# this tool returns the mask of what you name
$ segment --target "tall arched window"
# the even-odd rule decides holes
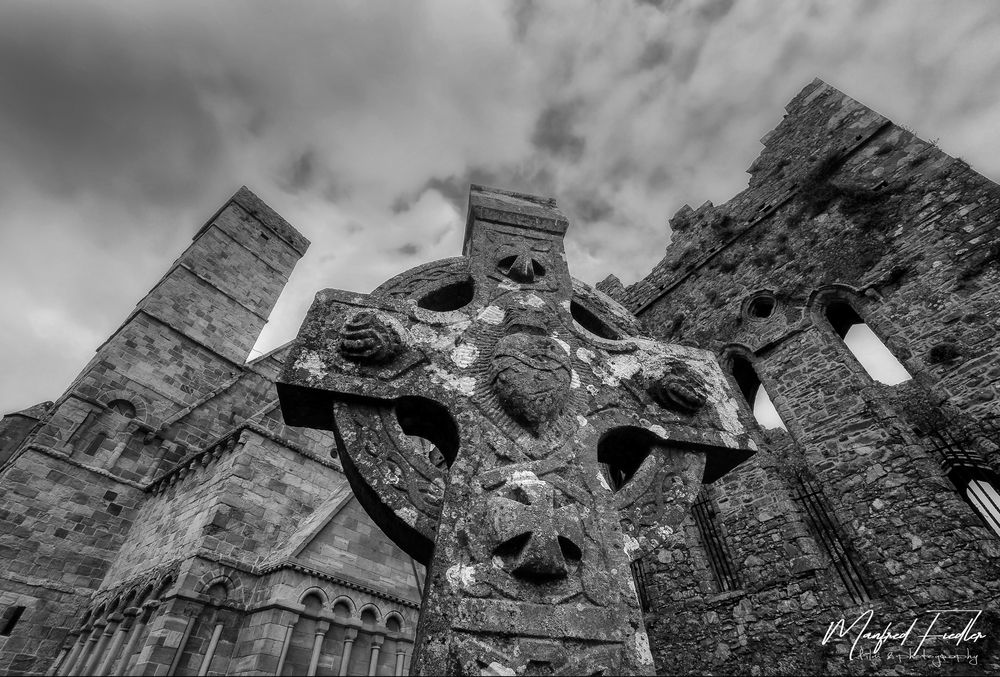
[[[335,620],[328,631],[324,645],[325,649],[319,664],[318,674],[324,674],[335,675],[340,674],[347,628],[351,620],[351,609],[344,601],[339,601],[334,604],[332,611]]]
[[[735,355],[731,357],[732,363],[732,373],[743,396],[758,423],[765,429],[788,429],[778,414],[768,394],[764,388],[757,374],[749,360],[739,355]]]
[[[703,485],[691,509],[699,535],[715,584],[720,592],[735,590],[742,586],[724,535],[715,505],[710,499],[707,487]]]
[[[318,620],[323,608],[323,600],[316,594],[310,593],[301,601],[305,608],[293,629],[290,643],[281,675],[303,675],[307,674],[310,663],[318,625]]]
[[[204,593],[210,599],[210,603],[205,605],[193,622],[190,634],[174,669],[169,674],[186,675],[223,674],[227,671],[230,657],[234,648],[238,626],[233,613],[221,607],[229,595],[226,584],[218,582],[211,585]]]
[[[836,333],[872,379],[887,385],[895,385],[912,378],[905,368],[864,321],[847,301],[840,299],[832,300],[826,307],[825,315]]]
[[[360,616],[362,627],[358,633],[352,652],[348,675],[368,675],[371,658],[373,637],[378,621],[375,611],[371,607],[362,609]]]
[[[946,429],[940,429],[929,432],[928,439],[931,445],[940,456],[942,467],[959,494],[973,509],[982,520],[998,537],[1000,534],[1000,478],[975,449],[970,446],[970,440],[957,438]]]

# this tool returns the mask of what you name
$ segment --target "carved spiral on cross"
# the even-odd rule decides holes
[[[401,338],[394,328],[371,311],[363,311],[355,314],[344,323],[339,335],[339,351],[344,358],[355,362],[373,364],[381,364],[389,361],[398,355],[403,349]]]

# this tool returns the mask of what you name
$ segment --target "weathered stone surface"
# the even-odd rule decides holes
[[[717,539],[706,538],[705,520],[688,519],[667,547],[645,561],[651,601],[648,627],[658,670],[667,674],[998,674],[1000,661],[992,644],[935,641],[925,646],[928,656],[969,651],[975,658],[959,665],[910,658],[890,641],[872,656],[873,643],[861,643],[866,656],[849,656],[854,634],[824,646],[821,642],[830,623],[874,609],[872,628],[916,622],[914,634],[925,633],[933,608],[984,609],[975,627],[995,639],[1000,598],[1000,566],[992,555],[998,541],[949,479],[931,430],[949,437],[957,451],[993,469],[978,471],[996,485],[1000,332],[997,297],[1000,286],[995,249],[1000,221],[1000,190],[963,163],[826,84],[816,80],[795,97],[777,129],[765,136],[762,156],[753,163],[749,187],[724,204],[679,211],[665,257],[647,277],[617,294],[655,337],[748,358],[789,430],[759,434],[761,452],[706,490]],[[846,300],[915,378],[891,387],[871,379],[823,312],[830,299]],[[866,580],[869,601],[854,599],[828,554],[835,537]],[[812,475],[828,504],[829,523],[818,530],[797,493],[802,474]],[[721,578],[716,567],[728,556],[737,580]],[[969,617],[941,620],[946,632],[958,632]]]
[[[207,668],[210,674],[306,674],[311,661],[317,627],[330,626],[318,657],[319,674],[339,674],[343,661],[350,674],[367,674],[378,642],[377,674],[393,674],[409,660],[424,569],[385,538],[353,497],[337,460],[328,457],[335,438],[328,432],[291,428],[281,420],[273,384],[286,354],[281,351],[243,362],[307,241],[249,191],[242,188],[198,233],[170,270],[95,355],[68,390],[54,401],[4,417],[0,424],[0,660],[0,674],[147,674],[187,674],[198,674],[221,624]],[[346,632],[354,633],[353,653],[345,657]],[[355,339],[363,353],[369,333]]]
[[[474,186],[471,195],[464,256],[414,268],[367,296],[327,289],[316,296],[278,386],[285,418],[292,424],[336,430],[343,464],[355,491],[377,523],[407,552],[430,566],[414,664],[417,674],[453,674],[563,672],[650,673],[653,667],[628,564],[672,535],[704,478],[714,479],[750,455],[753,446],[737,416],[733,394],[712,356],[699,350],[655,342],[634,334],[635,323],[615,301],[570,279],[561,244],[568,223],[551,201]],[[342,336],[355,333],[359,315],[400,340],[401,349],[388,359],[360,360],[343,352]],[[412,436],[427,438],[446,462],[438,465]],[[381,349],[372,342],[364,347],[371,354]]]
[[[619,664],[622,638],[637,616],[607,603],[628,581],[593,575],[594,537],[650,546],[659,527],[685,517],[668,541],[643,560],[649,638],[657,668],[667,674],[999,674],[1000,543],[956,491],[926,430],[952,434],[960,450],[998,470],[1000,318],[997,231],[1000,190],[966,165],[817,80],[796,97],[753,168],[750,188],[723,205],[680,210],[666,258],[647,278],[626,289],[613,277],[594,289],[573,280],[568,314],[550,326],[548,292],[537,293],[544,333],[532,328],[533,305],[490,301],[502,283],[532,289],[560,268],[515,236],[494,261],[456,257],[410,270],[381,285],[374,295],[403,305],[334,307],[344,317],[375,312],[343,337],[332,322],[327,349],[344,353],[345,371],[388,382],[422,368],[401,396],[316,402],[324,416],[334,406],[347,444],[381,450],[358,467],[372,483],[384,469],[382,518],[430,558],[436,538],[461,560],[461,567],[437,569],[463,596],[435,598],[449,614],[424,634],[455,632],[454,661],[465,672],[555,671],[580,675]],[[231,198],[56,402],[5,416],[0,432],[0,615],[24,611],[0,647],[0,673],[41,674],[53,666],[86,668],[102,638],[133,622],[112,673],[198,673],[218,622],[223,624],[209,674],[306,674],[321,632],[317,674],[366,674],[377,655],[376,674],[407,673],[423,569],[379,533],[330,455],[334,434],[285,425],[274,403],[273,383],[287,350],[242,363],[305,241],[245,188]],[[693,511],[684,511],[694,487],[725,469],[695,446],[667,444],[643,420],[672,434],[712,423],[711,396],[699,410],[696,384],[669,366],[621,378],[622,346],[643,330],[610,296],[634,309],[656,338],[750,357],[791,433],[753,431],[763,450],[706,489]],[[874,656],[850,659],[848,638],[823,646],[829,623],[871,607],[877,624],[917,621],[922,635],[930,608],[984,609],[974,627],[988,638],[972,646],[975,666]],[[569,344],[570,396],[547,413],[503,405],[491,378],[494,347],[508,333]],[[821,312],[830,294],[845,296],[916,378],[907,384],[885,386],[871,381]],[[553,202],[499,194],[474,199],[481,220],[554,235]],[[836,531],[866,577],[872,601],[859,606],[849,596],[823,544]],[[807,470],[817,479],[836,524],[825,533],[811,529],[793,480]],[[610,485],[631,476],[608,504],[578,507],[580,491],[606,491],[587,461],[596,449]],[[497,429],[508,438],[499,448],[519,460],[492,457],[470,469],[460,444],[492,438]],[[424,392],[436,377],[487,409],[435,408]],[[477,313],[487,320],[516,308],[524,330],[473,333]],[[644,407],[633,426],[599,412],[621,406],[621,389]],[[578,414],[585,440],[541,463]],[[707,353],[671,346],[664,362],[684,366]],[[736,575],[723,581],[716,567],[727,552]],[[593,433],[597,425],[627,428],[613,436]],[[496,647],[515,625],[523,636]],[[718,530],[707,540],[704,519]]]

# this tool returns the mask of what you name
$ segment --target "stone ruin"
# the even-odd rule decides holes
[[[380,524],[436,573],[434,614],[425,616],[415,668],[426,673],[451,660],[470,672],[648,671],[650,666],[620,640],[594,637],[615,629],[642,638],[628,573],[634,577],[654,663],[661,674],[999,674],[1000,659],[1000,503],[986,500],[1000,490],[1000,186],[944,151],[818,79],[793,98],[753,164],[747,188],[724,203],[677,211],[664,257],[643,279],[626,287],[612,277],[595,286],[638,317],[644,333],[669,345],[627,338],[641,330],[614,302],[569,278],[558,253],[564,222],[550,202],[495,192],[475,192],[467,255],[407,272],[369,297],[332,292],[320,296],[332,314],[316,316],[282,389],[289,414],[332,431],[285,425],[274,388],[291,347],[246,359],[307,240],[245,187],[227,200],[60,396],[0,419],[0,672],[7,674],[407,674],[425,569],[386,538],[357,501],[343,471]],[[924,643],[928,659],[910,659],[905,647],[854,643],[850,635],[822,641],[831,624],[871,612],[875,625],[915,621],[922,636],[935,608],[972,610],[936,622],[945,632],[961,632],[971,619],[985,640]],[[913,377],[896,385],[878,381],[852,353],[845,336],[857,325],[866,325]],[[732,424],[710,357],[715,355],[756,453],[720,478],[752,445]],[[682,523],[672,523],[699,469],[683,450],[706,450],[704,483]],[[576,605],[613,611],[627,621],[574,628]],[[786,429],[755,424],[753,404],[765,388]],[[674,534],[626,572],[626,541],[648,549],[667,525]],[[492,605],[545,610],[501,619],[464,612]],[[661,463],[681,468],[679,486],[662,493]],[[637,522],[635,496],[642,494],[655,518]],[[676,387],[694,372],[705,389]],[[367,443],[376,443],[383,460],[367,460]]]

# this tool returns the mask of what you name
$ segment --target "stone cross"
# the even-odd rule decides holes
[[[754,446],[740,422],[733,392],[710,352],[641,338],[636,320],[615,301],[570,277],[562,245],[568,222],[552,200],[472,186],[463,255],[418,266],[386,282],[369,295],[327,289],[316,296],[277,386],[286,423],[334,431],[343,468],[359,500],[388,537],[429,569],[412,665],[413,674],[653,674],[653,665],[630,564],[671,537],[686,515],[702,482],[712,482],[751,454]]]

